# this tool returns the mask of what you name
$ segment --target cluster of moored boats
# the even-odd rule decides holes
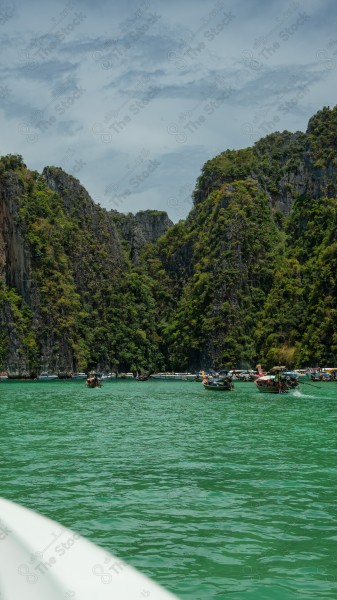
[[[287,370],[285,366],[275,366],[267,373],[263,373],[261,369],[261,365],[257,365],[258,372],[251,372],[252,379],[260,393],[272,393],[285,394],[299,385],[307,383],[302,379],[308,379],[312,381],[337,381],[337,368],[330,368],[319,371],[311,370],[305,370],[291,371]],[[202,372],[203,376],[202,382],[205,389],[215,391],[232,391],[234,388],[232,373],[211,375]]]
[[[29,377],[22,377],[12,376],[5,372],[0,372],[0,382],[9,380],[34,381],[51,381],[64,380],[83,381],[88,379],[88,377],[95,376],[101,381],[116,379],[139,379],[144,380],[149,377],[147,376],[132,373],[98,372],[93,372],[87,373],[83,372],[73,373],[60,373],[58,374],[47,371],[43,371],[40,375],[36,375]]]
[[[233,391],[235,381],[244,382],[253,381],[258,391],[262,393],[287,393],[301,383],[310,385],[307,381],[333,381],[337,382],[337,368],[287,370],[285,366],[276,366],[266,373],[262,371],[261,365],[257,365],[256,370],[225,370],[215,373],[202,371],[195,373],[169,372],[153,373],[128,372],[124,373],[92,372],[86,373],[82,372],[69,374],[65,378],[64,374],[56,374],[45,371],[34,379],[38,381],[53,381],[63,379],[68,379],[76,381],[85,381],[86,386],[90,388],[101,387],[102,382],[119,379],[131,379],[139,381],[155,380],[174,381],[201,381],[205,390],[218,391]],[[13,378],[5,372],[0,372],[0,383]]]

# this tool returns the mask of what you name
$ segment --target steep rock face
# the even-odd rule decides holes
[[[0,330],[0,359],[6,367],[12,374],[29,376],[33,368],[29,351],[26,345],[35,344],[27,330],[31,327],[31,317],[28,310],[28,304],[33,295],[31,274],[32,270],[29,246],[26,242],[22,233],[19,222],[19,215],[20,199],[24,192],[24,184],[16,172],[10,171],[0,175]],[[25,305],[24,313],[21,314],[20,309]],[[18,310],[21,318],[17,319]],[[12,288],[12,292],[7,291]]]
[[[145,211],[140,211],[134,215],[131,213],[123,215],[114,211],[110,213],[118,229],[123,240],[128,243],[130,250],[130,257],[135,264],[139,264],[140,260],[140,253],[143,247],[148,243],[154,243],[163,235],[164,235],[173,224],[165,211],[147,210]]]
[[[177,224],[163,241],[159,249],[160,261],[169,278],[167,289],[171,291],[171,304],[168,318],[171,324],[166,331],[170,360],[175,369],[182,365],[190,369],[217,367],[235,362],[248,364],[254,360],[254,339],[255,319],[271,287],[273,278],[273,247],[279,242],[280,236],[271,214],[268,198],[260,189],[256,181],[247,179],[227,184],[212,192],[204,202],[196,205],[185,224]],[[189,261],[186,266],[180,264],[186,252]]]
[[[115,273],[126,268],[125,259],[121,245],[121,241],[116,227],[108,212],[95,203],[85,189],[76,178],[66,173],[61,168],[45,167],[42,175],[49,189],[55,191],[61,198],[66,214],[78,228],[77,241],[75,245],[76,235],[70,244],[72,268],[77,287],[83,294],[95,289],[95,282],[101,281]],[[99,261],[100,248],[104,248],[98,270],[93,271],[89,260],[84,258],[90,248],[95,246],[95,241],[97,242],[96,253]],[[80,235],[80,231],[85,232],[86,236]]]
[[[30,292],[31,274],[31,261],[29,249],[22,235],[18,221],[18,213],[19,207],[18,200],[22,195],[24,191],[24,187],[16,173],[10,173],[3,178],[0,188],[0,278],[8,285],[16,288],[26,300],[29,296]]]
[[[163,211],[147,210],[145,211],[140,211],[135,214],[135,219],[140,225],[143,237],[146,243],[153,243],[157,241],[173,224],[169,218],[166,212]]]
[[[300,196],[304,196],[314,198],[319,198],[324,196],[331,197],[337,194],[337,169],[336,158],[327,161],[326,163],[320,160],[316,160],[310,151],[307,151],[295,169],[287,171],[281,178],[278,185],[278,192],[271,195],[273,205],[277,207],[283,214],[290,215],[294,201]]]
[[[333,197],[337,192],[337,167],[336,148],[337,126],[337,109],[324,108],[310,119],[306,133],[299,132],[293,133],[286,131],[271,134],[260,140],[251,148],[235,151],[228,150],[207,162],[204,166],[201,175],[198,180],[194,195],[195,204],[204,201],[212,191],[227,183],[248,178],[257,180],[263,191],[269,197],[272,210],[280,212],[284,216],[289,216],[294,202],[301,195],[314,198],[325,196]]]
[[[156,358],[154,307],[149,283],[137,273],[133,272],[111,215],[104,209],[96,205],[78,181],[57,168],[49,167],[44,170],[43,176],[29,171],[19,157],[5,157],[0,160],[1,208],[0,234],[2,278],[0,282],[0,362],[12,375],[27,376],[39,370],[66,372],[91,368],[104,369],[118,368],[132,370],[150,368]]]
[[[30,363],[23,346],[21,336],[15,324],[15,317],[13,313],[13,306],[8,298],[0,303],[0,320],[2,331],[2,335],[0,341],[5,342],[5,354],[1,356],[7,371],[14,377],[22,376],[29,378],[32,371]]]
[[[64,172],[61,168],[47,167],[43,171],[42,176],[46,183],[48,188],[56,192],[62,199],[66,215],[76,220],[80,226],[91,232],[93,236],[100,237],[103,243],[108,245],[110,251],[116,262],[123,262],[119,237],[116,228],[107,211],[95,203],[85,189],[76,178]]]
[[[254,366],[259,359],[269,364],[332,364],[336,363],[337,331],[336,269],[337,257],[336,231],[337,215],[336,197],[337,193],[337,107],[332,110],[324,109],[310,120],[307,133],[274,133],[260,140],[254,147],[236,151],[228,150],[205,163],[194,193],[194,206],[185,223],[175,225],[160,242],[151,272],[153,278],[158,271],[166,291],[157,297],[162,309],[164,337],[167,341],[167,361],[175,368]]]

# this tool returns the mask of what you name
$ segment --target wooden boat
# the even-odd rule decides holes
[[[102,387],[102,383],[101,382],[96,375],[89,375],[86,381],[86,386],[90,388],[93,388]]]
[[[143,373],[143,374],[138,372],[136,376],[136,380],[139,381],[145,381],[149,380],[150,376],[150,373]]]
[[[227,378],[212,378],[206,377],[208,378],[204,378],[203,383],[204,388],[208,390],[214,391],[218,391],[222,392],[227,391],[231,391],[234,389],[234,385],[231,379],[232,378],[225,377]]]
[[[288,393],[289,387],[286,381],[275,380],[275,375],[266,375],[259,378],[254,382],[257,387],[258,391],[264,393]]]
[[[260,377],[254,382],[257,387],[258,391],[264,393],[274,393],[283,394],[288,393],[290,384],[283,372],[285,369],[284,365],[279,367],[274,367],[270,370],[276,374],[271,373]]]

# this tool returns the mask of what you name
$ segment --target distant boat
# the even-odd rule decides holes
[[[128,373],[123,372],[122,373],[118,373],[117,377],[120,378],[124,379],[128,378],[129,379],[134,378],[134,374],[131,372],[126,372]]]
[[[1,372],[0,375],[0,381],[4,381],[8,379],[8,373],[6,372]]]
[[[38,378],[38,380],[43,381],[50,381],[59,380],[58,375],[47,372],[42,372]]]
[[[168,380],[190,381],[195,381],[196,377],[196,374],[186,373],[156,373],[149,376],[153,379]]]
[[[292,372],[297,376],[297,380],[299,381],[303,381],[307,380],[307,376],[308,370],[306,369],[297,369]]]
[[[315,370],[311,370],[307,375],[307,379],[308,379],[311,381],[318,381],[322,380],[322,373],[319,371]]]
[[[150,376],[150,373],[143,373],[138,372],[136,376],[136,380],[139,381],[145,381],[149,380]]]
[[[227,373],[232,377],[233,381],[237,381],[246,382],[253,381],[258,377],[258,373],[256,371],[250,370],[240,370],[234,369],[236,370],[231,370]]]
[[[87,374],[85,373],[75,373],[72,375],[72,379],[77,380],[83,380],[87,378]]]
[[[337,368],[335,367],[330,367],[323,369],[324,373],[323,374],[328,381],[332,381],[336,382],[337,380]]]
[[[113,373],[104,372],[100,372],[102,373],[98,373],[97,375],[100,381],[105,381],[110,380],[116,377],[115,376]]]

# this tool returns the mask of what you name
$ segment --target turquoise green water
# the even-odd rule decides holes
[[[252,383],[237,383],[233,393],[207,392],[198,382],[112,381],[100,389],[87,390],[83,382],[13,383],[0,384],[0,495],[36,510],[75,530],[124,559],[184,599],[194,600],[337,599],[337,539],[337,384],[325,383],[318,389],[306,386],[288,395],[259,394]]]

